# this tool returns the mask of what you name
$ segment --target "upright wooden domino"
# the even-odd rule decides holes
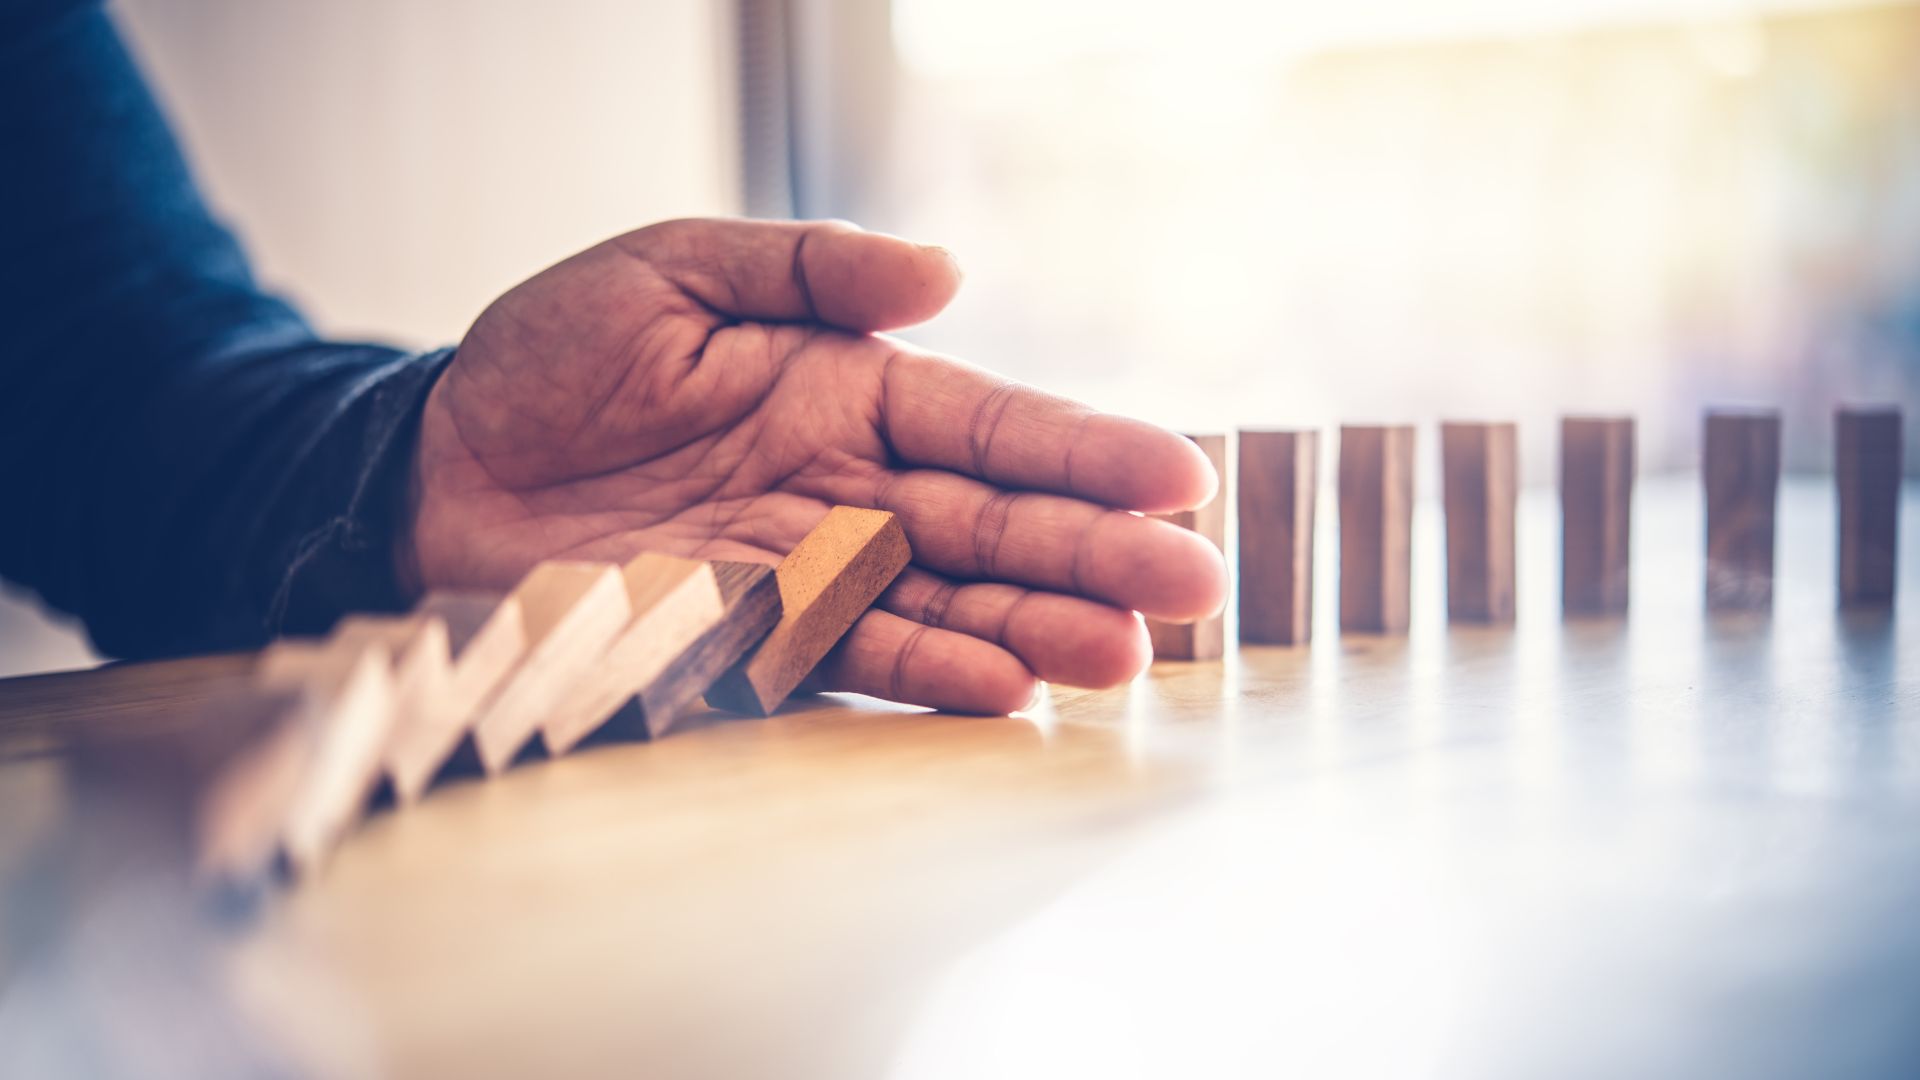
[[[566,695],[629,620],[631,612],[620,567],[609,564],[557,561],[538,564],[512,592],[521,610],[528,648],[519,662],[481,708],[472,726],[475,745],[483,768],[490,774],[504,770],[538,729],[548,712]]]
[[[1155,658],[1187,661],[1219,659],[1224,653],[1224,616],[1216,615],[1187,623],[1174,623],[1148,618],[1146,622]],[[1220,487],[1208,503],[1196,509],[1155,516],[1203,536],[1224,553],[1226,511],[1229,483],[1226,461],[1226,437],[1222,434],[1188,435],[1209,459],[1220,481]]]
[[[508,594],[479,591],[431,592],[416,609],[417,614],[443,624],[447,635],[448,665],[439,694],[404,716],[388,746],[384,765],[398,800],[404,805],[416,801],[469,735],[479,709],[522,658],[528,644],[520,598]]]
[[[572,748],[662,674],[724,617],[724,604],[711,566],[706,562],[646,551],[630,561],[621,569],[632,614],[627,624],[544,718],[541,730],[549,752],[558,755]]]
[[[1720,410],[1707,413],[1704,426],[1703,476],[1706,511],[1705,602],[1711,610],[1731,610],[1768,607],[1772,604],[1776,507],[1780,473],[1780,416],[1775,410]]]
[[[1560,428],[1560,480],[1563,614],[1573,616],[1616,615],[1627,611],[1630,597],[1631,510],[1635,470],[1635,429],[1632,417],[1564,417]]]
[[[1517,427],[1512,423],[1447,422],[1441,425],[1443,500],[1446,541],[1448,619],[1457,622],[1511,623],[1515,612],[1515,534],[1518,486]]]
[[[1290,645],[1307,643],[1311,638],[1312,618],[1314,537],[1318,471],[1318,433],[1311,430],[1242,430],[1239,434],[1236,485],[1238,495],[1239,639],[1246,643]]]
[[[1409,425],[1379,426],[1342,426],[1339,453],[1340,569],[1340,624],[1343,631],[1396,634],[1407,631],[1410,613],[1411,537],[1415,429]]]
[[[892,513],[843,506],[833,508],[791,551],[776,570],[783,614],[757,647],[729,669],[706,692],[707,701],[717,708],[757,715],[769,715],[801,682],[905,567],[911,556],[904,532]]]
[[[1896,592],[1900,489],[1903,460],[1902,416],[1897,406],[1842,408],[1836,411],[1835,475],[1838,511],[1838,595],[1842,606],[1886,606],[1892,604]]]

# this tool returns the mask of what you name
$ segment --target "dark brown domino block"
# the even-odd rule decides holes
[[[1626,612],[1630,597],[1630,551],[1632,495],[1636,468],[1634,419],[1627,417],[1566,417],[1561,420],[1559,492],[1562,512],[1562,608],[1565,615],[1606,615]]]
[[[1448,615],[1452,622],[1511,623],[1515,613],[1515,526],[1518,484],[1516,424],[1510,423],[1449,423],[1441,426],[1443,495],[1446,541]]]
[[[1410,609],[1411,537],[1415,428],[1407,425],[1389,426],[1342,426],[1339,451],[1340,573],[1340,624],[1343,631],[1398,634],[1408,630]]]
[[[906,566],[912,556],[903,530],[892,513],[843,505],[832,509],[796,546],[775,570],[784,614],[757,647],[722,675],[705,694],[709,703],[720,709],[768,716],[784,701]]]
[[[649,734],[656,738],[666,733],[726,670],[735,665],[746,652],[765,638],[782,617],[782,603],[779,583],[774,566],[744,562],[714,562],[712,566],[725,608],[725,617],[636,695]]]
[[[1777,493],[1780,479],[1780,415],[1772,410],[1710,411],[1705,418],[1703,468],[1706,510],[1705,602],[1710,610],[1733,610],[1770,607],[1772,601]]]
[[[1292,431],[1243,430],[1239,434],[1236,486],[1238,495],[1239,639],[1245,643],[1290,645],[1307,643],[1311,637],[1314,539],[1318,470],[1318,433],[1310,430]]]
[[[1892,604],[1896,592],[1900,490],[1903,459],[1902,415],[1898,407],[1844,407],[1836,411],[1835,477],[1838,508],[1838,599],[1843,606],[1884,606]]]
[[[1188,623],[1172,623],[1150,618],[1146,619],[1155,658],[1175,660],[1207,660],[1220,658],[1224,651],[1224,624],[1222,614]],[[1228,477],[1225,461],[1226,436],[1221,433],[1187,436],[1210,458],[1221,485],[1210,502],[1196,509],[1154,516],[1203,536],[1224,552]]]

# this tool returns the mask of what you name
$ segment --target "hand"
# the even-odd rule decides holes
[[[538,561],[555,558],[625,560],[643,549],[711,559],[777,561],[836,503],[881,508],[899,515],[915,561],[815,672],[814,689],[845,690],[958,711],[1002,714],[1028,705],[1041,679],[1097,687],[1130,680],[1151,658],[1137,611],[1174,620],[1207,616],[1223,605],[1227,578],[1220,554],[1195,534],[1127,511],[1169,511],[1204,503],[1217,484],[1209,462],[1188,440],[1147,424],[1103,414],[874,333],[930,319],[955,295],[961,275],[948,253],[838,223],[718,221],[671,221],[612,239],[546,270],[497,299],[476,321],[425,405],[412,490],[411,569],[418,585],[508,587]]]

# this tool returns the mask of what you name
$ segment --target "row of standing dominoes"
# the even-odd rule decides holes
[[[1239,638],[1255,644],[1304,644],[1311,639],[1314,527],[1320,434],[1313,430],[1243,430],[1238,433]],[[1343,425],[1339,434],[1339,624],[1344,632],[1398,634],[1409,628],[1415,427]],[[1519,483],[1516,424],[1508,423],[1443,423],[1440,430],[1448,615],[1450,621],[1503,623],[1514,617],[1516,507]],[[1706,604],[1716,610],[1761,607],[1771,604],[1781,427],[1776,411],[1710,411],[1705,418],[1703,468],[1706,515]],[[1561,421],[1559,490],[1562,513],[1562,608],[1569,615],[1619,614],[1628,608],[1632,492],[1635,472],[1634,421],[1630,418],[1567,417]],[[1838,593],[1846,606],[1888,605],[1894,599],[1902,449],[1901,413],[1894,408],[1843,408],[1837,411],[1835,479],[1838,491]],[[1209,660],[1224,651],[1224,622],[1218,617],[1189,625],[1149,621],[1156,657]],[[1226,547],[1226,436],[1194,435],[1223,478],[1221,492],[1205,508],[1163,516]]]
[[[537,737],[553,755],[563,754],[618,714],[630,715],[654,737],[662,734],[702,696],[717,708],[765,716],[789,695],[909,562],[907,541],[893,514],[837,506],[776,567],[643,553],[624,565],[559,561],[539,564],[509,593],[431,593],[407,616],[349,616],[324,639],[283,639],[262,651],[249,692],[215,706],[217,711],[252,713],[248,744],[220,769],[194,808],[198,871],[214,884],[259,882],[283,854],[296,874],[315,868],[362,812],[383,777],[402,806],[417,801],[462,746],[470,746],[488,775],[503,771]]]

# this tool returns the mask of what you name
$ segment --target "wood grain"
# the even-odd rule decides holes
[[[1292,645],[1310,642],[1312,621],[1314,540],[1319,458],[1316,430],[1243,430],[1239,433],[1236,484],[1238,495],[1239,639],[1246,643]]]
[[[1405,634],[1410,621],[1411,539],[1415,429],[1409,425],[1341,427],[1339,453],[1340,567],[1340,626],[1344,632]]]
[[[1512,423],[1448,422],[1441,424],[1442,475],[1448,614],[1452,621],[1504,624],[1514,621],[1516,597],[1516,515],[1519,479],[1517,455],[1517,426]]]
[[[481,764],[491,774],[504,770],[540,727],[547,714],[585,673],[631,616],[627,590],[618,565],[556,561],[538,564],[512,592],[522,614],[527,646],[522,657],[479,711],[472,728]]]
[[[112,663],[88,670],[48,673],[5,680],[7,708],[0,709],[0,762],[59,754],[70,747],[77,728],[82,723],[89,743],[98,746],[120,737],[145,739],[157,732],[190,730],[198,725],[208,704],[227,694],[246,691],[252,684],[258,657],[256,652],[215,654],[162,662]]]
[[[541,732],[551,755],[568,751],[595,730],[645,687],[659,678],[723,618],[725,607],[712,569],[706,562],[646,551],[627,563],[622,572],[632,615],[627,625],[543,719]]]
[[[1739,610],[1771,607],[1773,591],[1777,495],[1780,477],[1780,415],[1774,410],[1720,410],[1707,413],[1704,424],[1703,475],[1706,523],[1705,568],[1705,603],[1711,610]]]
[[[1897,406],[1840,408],[1836,412],[1835,478],[1838,515],[1838,597],[1842,606],[1883,607],[1891,604],[1897,588],[1899,500],[1903,460],[1902,415]]]
[[[640,719],[650,737],[657,738],[667,733],[699,700],[706,690],[751,648],[765,638],[782,617],[782,603],[776,571],[772,565],[721,560],[711,564],[726,612],[722,619],[635,694]]]
[[[1563,615],[1614,615],[1626,612],[1629,604],[1633,490],[1636,470],[1634,420],[1629,417],[1569,417],[1562,418],[1560,431],[1561,585]]]
[[[1196,444],[1213,464],[1220,486],[1211,500],[1199,508],[1154,516],[1203,536],[1224,553],[1226,545],[1226,509],[1232,494],[1226,458],[1226,437],[1222,434],[1189,434],[1188,438]],[[1224,652],[1224,615],[1215,616],[1178,624],[1152,618],[1145,619],[1156,659],[1188,661],[1219,659]]]
[[[29,940],[85,991],[64,1003],[23,967],[8,992],[84,1035],[88,1060],[140,1061],[145,1073],[204,1075],[204,1040],[157,1040],[127,1018],[191,1023],[210,1002],[181,995],[175,973],[204,947],[261,1031],[320,1061],[294,1075],[993,1076],[994,1030],[1063,1075],[1109,1071],[1115,1049],[1177,1064],[1196,1052],[1245,1076],[1402,1075],[1442,1044],[1457,1075],[1513,1075],[1515,1031],[1551,1033],[1526,1045],[1525,1076],[1649,1075],[1611,1047],[1621,1024],[1664,1015],[1688,1076],[1828,1075],[1836,999],[1879,985],[1857,1011],[1859,1047],[1907,1054],[1863,1075],[1909,1076],[1917,946],[1908,930],[1920,884],[1920,729],[1905,721],[1920,698],[1920,652],[1910,646],[1918,593],[1904,581],[1893,614],[1833,610],[1830,481],[1788,476],[1782,484],[1778,619],[1709,618],[1692,588],[1641,588],[1633,620],[1522,619],[1515,630],[1444,623],[1438,577],[1420,577],[1422,616],[1406,639],[1355,638],[1309,650],[1244,648],[1226,664],[1168,664],[1116,691],[1055,690],[1031,718],[952,717],[833,694],[793,703],[768,722],[692,725],[657,743],[609,744],[495,778],[453,777],[414,808],[371,815],[315,879],[271,896],[261,919],[211,942],[171,934],[170,905],[150,872],[71,894],[77,938],[116,946],[103,965],[49,935]],[[112,745],[141,730],[139,687],[176,702],[222,665],[188,660],[0,683],[0,731],[98,732]],[[1690,581],[1700,563],[1698,478],[1652,475],[1637,481],[1638,567],[1648,582]],[[152,769],[143,752],[107,783],[8,788],[5,779],[55,762],[0,761],[0,806],[9,825],[32,818],[35,799],[78,814],[94,794]],[[1522,493],[1522,606],[1557,590],[1555,493]],[[1790,988],[1757,1051],[1792,1061],[1741,1059],[1752,1017],[1725,1009],[1727,985],[1752,986],[1752,942],[1767,941],[1770,985]],[[99,980],[165,958],[158,985]],[[1293,1011],[1283,1039],[1258,1022],[1276,1001]],[[44,896],[45,863],[20,871],[29,895]],[[1413,1053],[1367,1034],[1419,1031]],[[1110,1043],[1115,1015],[1150,1018]],[[1904,513],[1920,513],[1920,485],[1906,484]],[[33,915],[10,907],[0,935]]]
[[[911,555],[903,529],[892,514],[879,510],[835,506],[780,564],[776,571],[783,613],[777,624],[749,654],[728,670],[705,692],[708,702],[718,708],[764,716],[776,709],[906,566]]]

